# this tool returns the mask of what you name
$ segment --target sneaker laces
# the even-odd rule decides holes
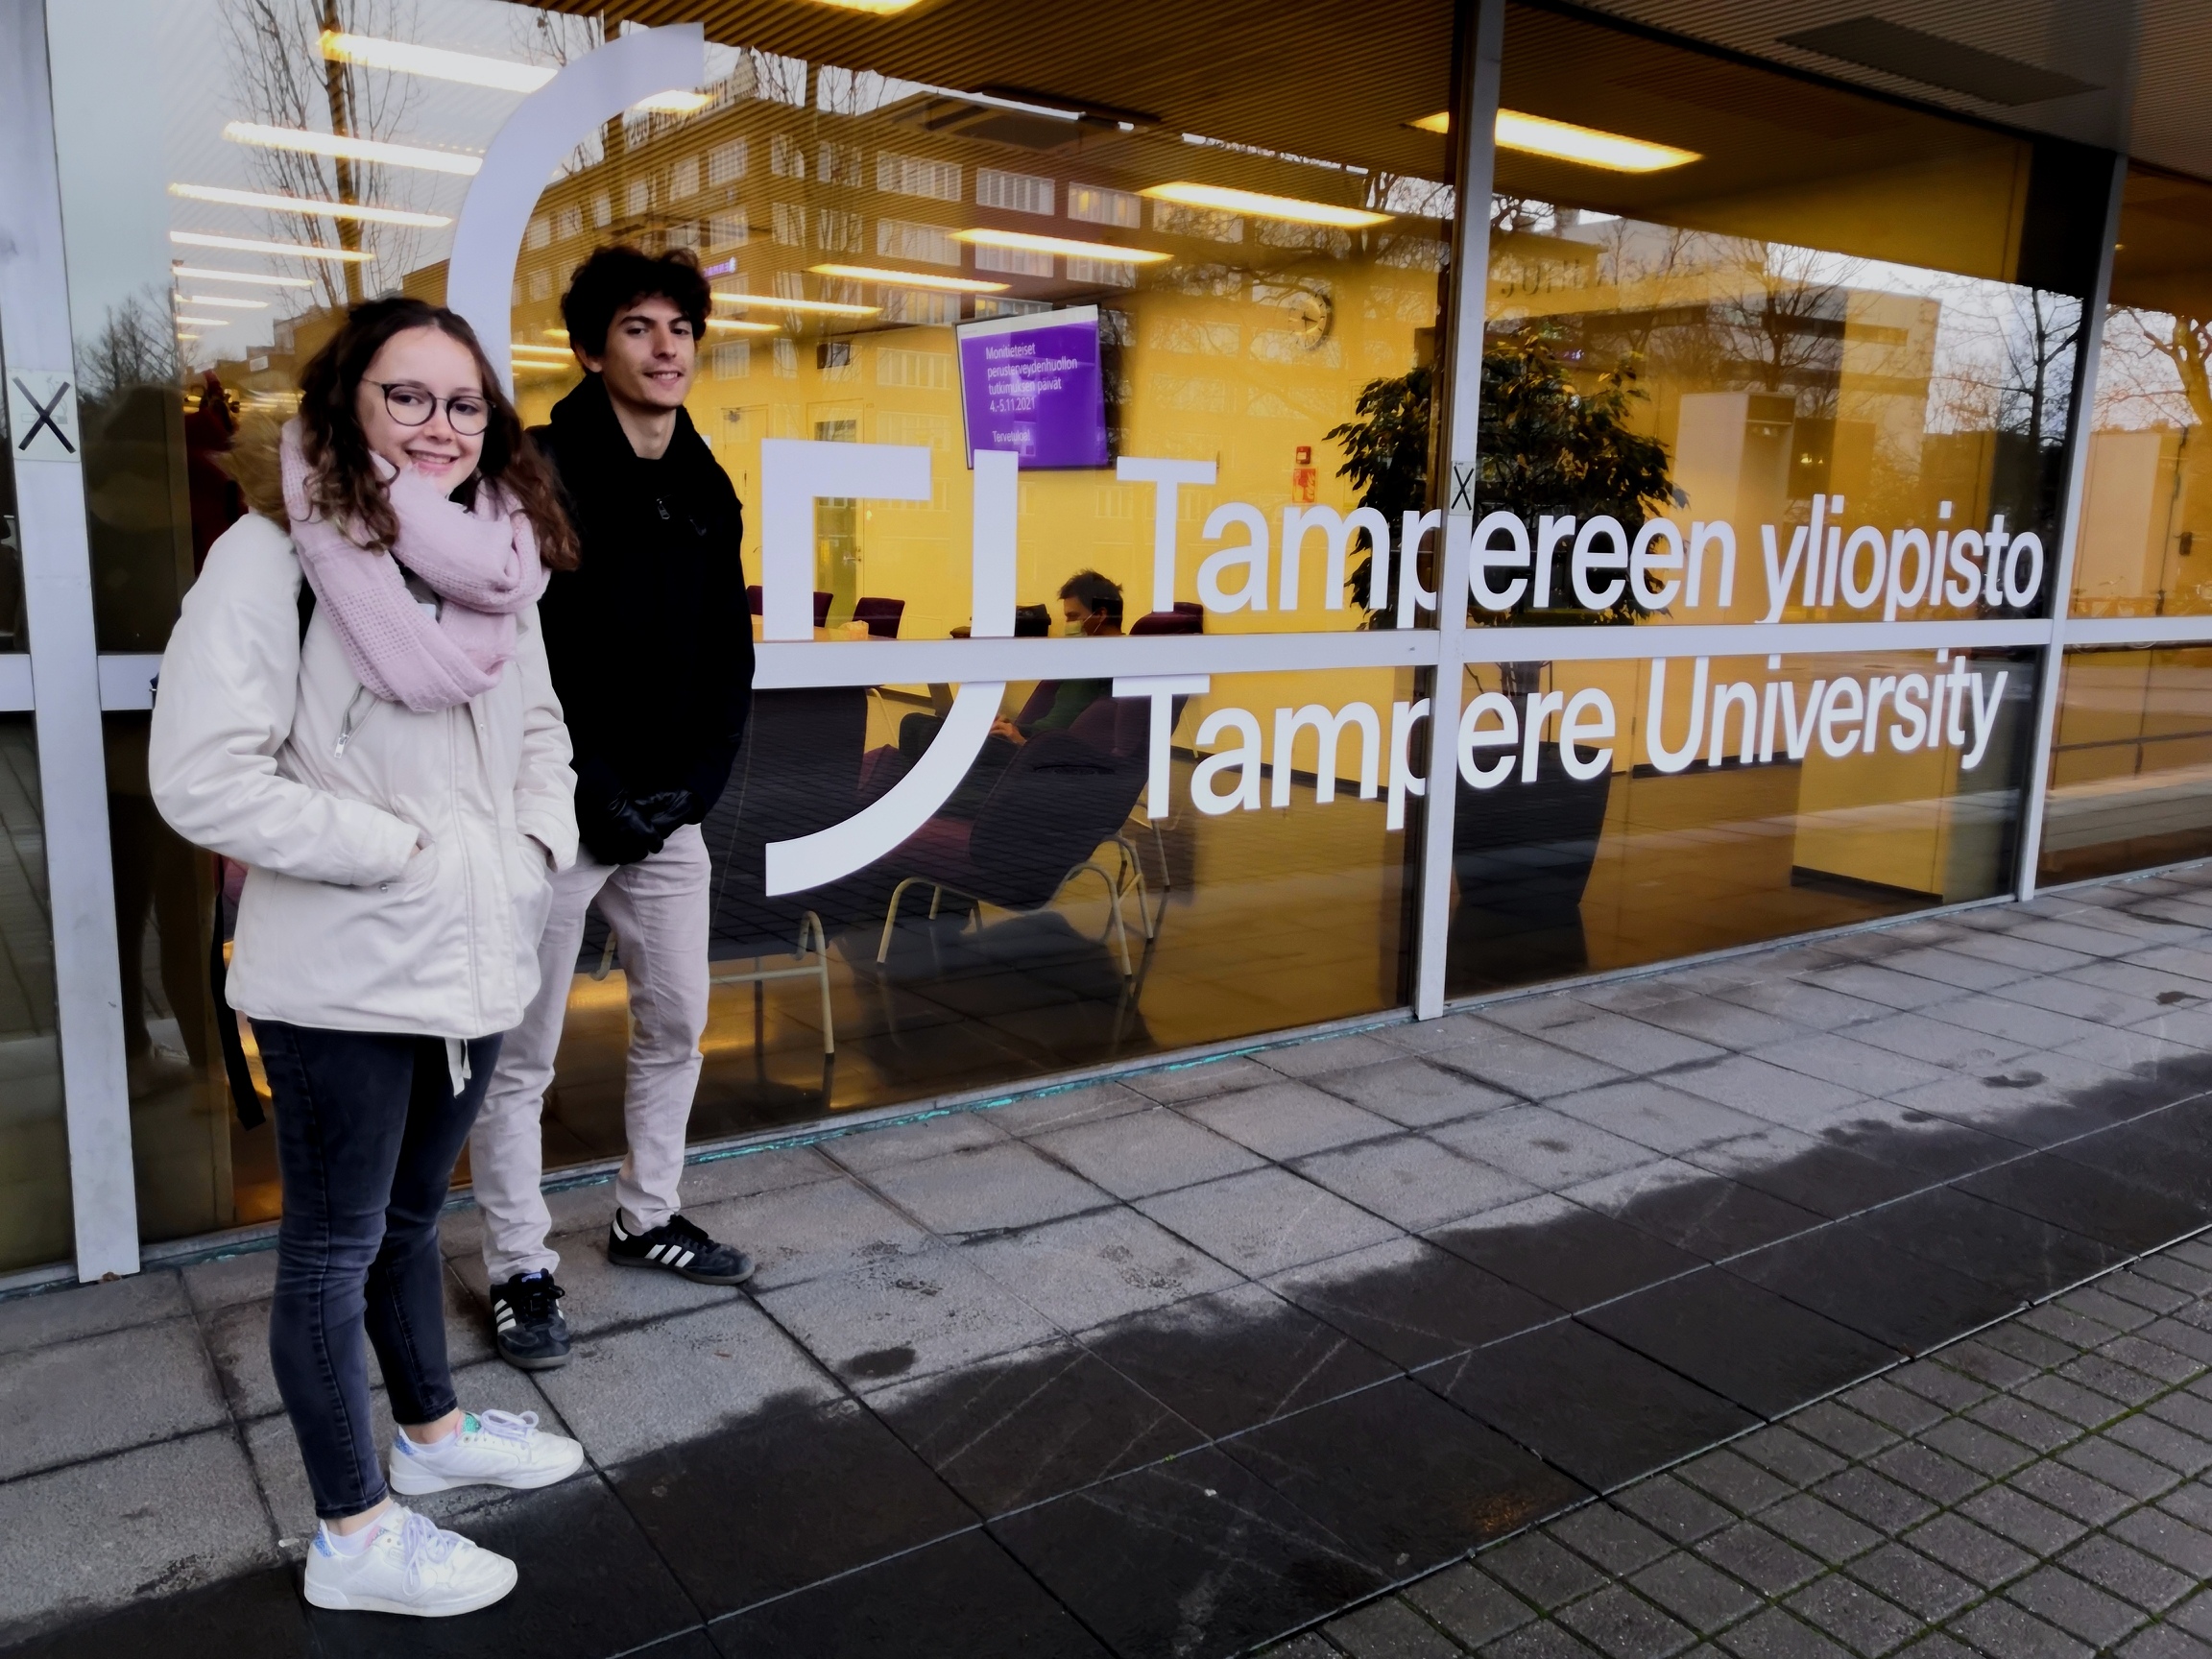
[[[419,1593],[425,1569],[444,1566],[466,1541],[460,1535],[440,1528],[425,1516],[408,1509],[397,1535],[402,1559],[406,1593],[411,1596]]]
[[[471,1414],[480,1431],[494,1437],[518,1443],[525,1443],[536,1433],[540,1421],[540,1415],[534,1410],[517,1414],[495,1408]]]
[[[565,1295],[550,1274],[540,1277],[522,1277],[502,1289],[502,1296],[516,1311],[520,1320],[535,1323],[549,1319],[556,1310],[556,1303]]]
[[[661,1230],[673,1235],[688,1243],[711,1247],[716,1242],[702,1229],[680,1213],[671,1216]]]

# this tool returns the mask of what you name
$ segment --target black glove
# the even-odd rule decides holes
[[[576,802],[579,835],[586,849],[600,863],[620,865],[637,862],[658,853],[665,843],[666,831],[658,829],[620,784],[608,783],[594,789],[580,779]]]
[[[706,813],[698,796],[687,787],[654,792],[638,798],[635,802],[636,812],[650,826],[653,832],[663,842],[679,829],[685,825],[698,822]]]

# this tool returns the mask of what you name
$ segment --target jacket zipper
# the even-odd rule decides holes
[[[354,713],[360,707],[363,698],[373,696],[366,686],[359,686],[349,704],[342,719],[340,731],[333,751],[334,757],[343,757],[350,740],[358,729]],[[360,723],[365,724],[366,714],[362,714]]]

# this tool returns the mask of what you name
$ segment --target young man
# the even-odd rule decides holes
[[[555,574],[541,603],[541,630],[574,750],[581,851],[573,870],[557,876],[540,951],[543,986],[518,1027],[508,1035],[469,1143],[499,1353],[525,1370],[564,1365],[570,1350],[542,1194],[541,1117],[589,906],[595,902],[615,936],[633,1016],[625,1092],[627,1156],[617,1176],[608,1251],[613,1263],[672,1271],[704,1284],[737,1285],[754,1271],[749,1256],[710,1238],[680,1214],[678,1189],[709,1005],[709,860],[698,825],[725,787],[749,707],[754,660],[736,494],[683,408],[709,302],[709,285],[687,253],[656,257],[623,246],[596,251],[578,270],[563,302],[564,321],[586,377],[534,435],[557,470],[582,545],[579,568]]]

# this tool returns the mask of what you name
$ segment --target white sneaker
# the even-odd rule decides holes
[[[517,1582],[517,1570],[509,1559],[438,1527],[424,1517],[396,1504],[383,1518],[374,1539],[357,1555],[342,1555],[333,1551],[320,1529],[308,1551],[303,1593],[310,1605],[331,1610],[360,1610],[426,1617],[455,1616],[487,1607],[507,1596]]]
[[[418,1446],[400,1432],[390,1458],[390,1486],[404,1496],[421,1496],[470,1485],[489,1485],[520,1490],[547,1486],[573,1475],[584,1464],[584,1449],[576,1440],[538,1429],[538,1413],[493,1411],[464,1414],[460,1431],[432,1446]]]

